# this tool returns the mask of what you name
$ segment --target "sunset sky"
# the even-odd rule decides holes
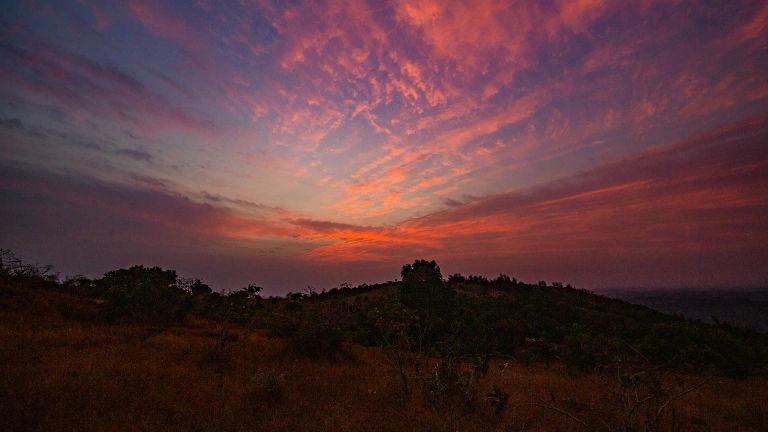
[[[0,26],[0,243],[27,260],[53,264],[61,274],[98,276],[107,270],[137,264],[157,264],[206,281],[218,289],[234,289],[251,282],[265,286],[267,294],[395,279],[401,265],[417,258],[436,259],[445,273],[508,274],[527,281],[557,280],[588,288],[766,285],[768,281],[768,3],[761,1],[594,0],[325,2],[280,1],[3,1]]]

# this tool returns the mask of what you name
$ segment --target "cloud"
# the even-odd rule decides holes
[[[579,283],[594,285],[726,283],[730,277],[756,283],[765,276],[754,263],[767,258],[761,246],[767,239],[768,223],[762,215],[768,214],[768,154],[763,143],[768,136],[768,117],[759,117],[676,144],[659,146],[639,156],[628,158],[578,175],[524,190],[491,196],[462,205],[457,203],[447,210],[404,222],[393,228],[381,230],[391,241],[381,238],[334,243],[314,250],[310,254],[320,259],[357,259],[361,256],[395,263],[403,256],[433,256],[459,267],[505,267],[507,263],[525,268],[529,274],[568,274]],[[615,269],[616,262],[634,263],[645,271],[662,258],[678,265],[672,274],[655,271],[645,275],[626,268]],[[709,266],[716,262],[723,274],[714,274],[696,261],[698,257]],[[734,256],[750,258],[739,264]],[[673,265],[667,264],[662,267],[668,272]]]
[[[135,161],[149,163],[153,161],[153,156],[149,153],[145,151],[136,149],[124,149],[117,149],[114,153],[120,156],[126,157]]]
[[[309,229],[313,231],[320,232],[354,231],[360,231],[371,230],[371,227],[363,227],[349,224],[327,221],[308,219],[291,219],[287,221],[300,227]]]
[[[280,211],[283,209],[268,206],[263,204],[241,199],[226,197],[221,195],[208,193],[209,192],[203,192],[202,194],[205,200],[214,203],[233,204],[237,206],[254,209],[261,210],[265,210]]]
[[[12,129],[20,129],[23,127],[23,123],[20,119],[16,118],[9,118],[5,119],[0,119],[0,127],[2,127]]]
[[[754,75],[723,77],[722,59],[707,63],[707,72],[693,66],[702,53],[711,51],[720,34],[701,32],[693,22],[658,26],[659,20],[672,23],[677,4],[657,2],[628,6],[617,1],[591,1],[511,4],[495,1],[443,3],[428,1],[386,3],[379,8],[343,7],[336,2],[295,4],[283,9],[262,11],[276,30],[275,44],[269,46],[280,59],[272,70],[270,86],[260,88],[252,98],[258,117],[274,125],[272,132],[293,144],[279,148],[279,152],[337,152],[339,148],[356,156],[348,164],[351,173],[337,173],[335,183],[347,192],[333,207],[348,217],[365,222],[380,220],[370,216],[394,213],[393,221],[437,203],[431,192],[490,169],[519,168],[609,142],[617,149],[619,140],[605,141],[607,134],[634,134],[650,137],[644,142],[623,145],[622,154],[630,154],[652,144],[654,132],[737,106],[741,102],[766,98]],[[337,167],[324,164],[307,167],[299,155],[287,162],[304,177],[324,178]],[[337,140],[335,134],[352,127],[356,136],[386,135],[383,145],[371,146]],[[695,47],[677,42],[684,34],[700,34]],[[591,33],[604,27],[613,37],[600,38]],[[730,17],[721,34],[736,24],[737,17]],[[371,123],[354,123],[363,112]],[[399,193],[400,205],[390,199]],[[420,206],[408,205],[422,197]],[[398,28],[396,35],[384,29]]]
[[[459,202],[450,200],[448,209],[390,226],[368,226],[284,215],[267,207],[211,194],[202,194],[211,204],[193,200],[169,189],[163,181],[136,181],[133,186],[5,168],[0,183],[5,205],[1,222],[6,228],[2,241],[34,255],[51,242],[64,254],[85,243],[102,250],[110,245],[138,252],[141,257],[172,263],[181,254],[196,262],[229,254],[263,264],[267,261],[284,268],[302,265],[312,269],[347,264],[361,271],[354,277],[365,281],[368,268],[395,267],[414,257],[436,257],[449,269],[461,271],[517,271],[526,278],[559,278],[590,286],[621,285],[715,284],[730,281],[753,283],[766,276],[757,263],[765,258],[768,224],[762,215],[768,214],[768,154],[763,144],[768,136],[768,117],[758,117],[678,143],[658,146],[638,156],[624,159],[577,175],[527,189]],[[268,211],[258,216],[237,209],[250,207]],[[275,275],[271,283],[278,285],[287,280]],[[55,209],[59,218],[44,216]],[[49,235],[45,240],[23,241]]]
[[[597,283],[596,273],[616,282],[623,270],[627,280],[693,280],[695,271],[724,280],[762,255],[742,256],[755,248],[761,208],[759,179],[764,155],[748,137],[762,135],[759,116],[768,111],[768,85],[762,76],[768,57],[762,43],[767,17],[764,2],[749,0],[725,6],[711,2],[580,0],[539,2],[395,0],[376,3],[335,1],[245,2],[225,5],[208,0],[180,4],[136,0],[97,6],[63,2],[55,15],[21,4],[0,47],[1,127],[4,165],[36,166],[46,186],[39,192],[8,191],[14,198],[39,193],[81,217],[93,210],[104,233],[112,216],[126,232],[173,232],[179,245],[206,251],[195,255],[199,261],[216,249],[218,266],[230,268],[228,261],[287,269],[289,259],[317,270],[353,261],[364,269],[395,267],[414,256],[435,256],[462,271],[518,264],[536,279],[556,268],[588,284]],[[696,263],[696,255],[713,268],[726,262],[728,270],[720,277]],[[733,125],[695,140],[684,139],[718,125]],[[723,257],[726,252],[744,258],[742,267]],[[720,253],[711,249],[713,241],[725,244]],[[173,255],[170,239],[162,253]],[[52,178],[53,173],[85,173]],[[149,243],[154,235],[136,234]]]
[[[113,66],[95,62],[86,57],[66,51],[44,42],[37,42],[23,48],[7,45],[0,46],[0,51],[7,61],[0,69],[0,74],[5,82],[5,91],[15,92],[21,89],[44,100],[58,102],[69,112],[85,111],[94,116],[108,116],[110,120],[129,125],[144,131],[172,127],[207,133],[213,129],[213,125],[208,121],[200,119],[173,105],[163,97],[151,91],[142,83]]]
[[[148,188],[152,190],[159,190],[161,191],[170,189],[168,182],[154,177],[133,173],[129,176],[134,183],[143,187]]]
[[[153,32],[167,38],[182,42],[192,49],[199,47],[199,40],[188,26],[186,21],[181,18],[176,14],[170,13],[163,8],[161,3],[155,2],[133,0],[127,3],[128,10],[134,15],[136,19]]]
[[[224,8],[209,0],[174,8],[170,3],[133,0],[109,13],[141,24],[142,36],[158,39],[151,75],[187,101],[178,105],[152,91],[147,76],[48,45],[39,55],[30,47],[21,57],[38,61],[24,67],[40,74],[55,69],[54,56],[68,59],[52,75],[64,80],[47,85],[27,78],[21,81],[44,98],[64,100],[72,108],[100,114],[136,129],[173,132],[226,133],[205,118],[226,119],[237,144],[229,137],[194,144],[200,150],[217,144],[230,153],[255,153],[275,171],[296,173],[308,183],[321,184],[322,206],[335,209],[354,222],[367,223],[402,220],[441,205],[433,192],[453,187],[474,187],[491,194],[498,182],[486,177],[490,172],[515,171],[516,176],[535,176],[532,166],[580,152],[602,153],[609,144],[614,155],[629,155],[651,145],[663,131],[685,128],[684,124],[765,100],[768,87],[751,72],[762,61],[754,46],[745,44],[730,50],[714,49],[728,35],[750,41],[762,29],[764,9],[755,1],[723,14],[717,23],[709,23],[717,7],[703,3],[692,12],[697,19],[680,20],[684,6],[675,2],[645,2],[627,6],[621,2],[596,0],[512,4],[493,0],[475,2],[393,1],[374,6],[333,1],[254,4]],[[201,102],[212,115],[205,117],[190,112]],[[500,187],[513,186],[502,178]],[[703,54],[712,61],[699,63]]]

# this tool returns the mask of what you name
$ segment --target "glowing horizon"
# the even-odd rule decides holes
[[[257,282],[272,292],[394,279],[401,265],[417,258],[437,259],[446,273],[510,274],[525,280],[559,280],[586,287],[766,285],[768,271],[768,5],[759,1],[726,2],[649,0],[632,3],[602,0],[524,2],[480,1],[294,2],[247,1],[225,6],[219,2],[88,1],[23,3],[5,7],[0,48],[0,197],[0,247],[12,248],[25,258],[51,263],[64,273],[99,273],[131,264],[160,264],[226,289]]]

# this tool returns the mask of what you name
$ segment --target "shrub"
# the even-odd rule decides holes
[[[479,384],[479,371],[476,367],[469,371],[462,371],[459,362],[452,358],[443,358],[422,378],[425,399],[431,408],[437,411],[447,411],[457,406],[461,407],[468,412],[476,407]]]
[[[501,414],[507,407],[508,402],[509,398],[509,394],[496,384],[494,384],[491,391],[486,395],[486,399],[494,411],[497,415]]]
[[[164,270],[159,267],[134,266],[128,269],[121,269],[108,272],[100,279],[95,282],[97,286],[104,294],[106,301],[104,309],[105,317],[109,320],[144,321],[167,323],[178,321],[185,317],[191,306],[190,295],[178,286],[176,272],[172,270]]]
[[[221,312],[226,319],[239,324],[244,325],[252,324],[256,315],[256,310],[262,306],[261,301],[262,299],[259,294],[263,288],[251,284],[246,287],[237,291],[231,292],[224,298],[223,305],[224,311]]]
[[[315,325],[303,325],[297,334],[290,338],[289,343],[290,351],[304,357],[316,360],[321,358],[328,359],[336,359],[347,354],[347,349],[340,331],[332,327],[321,324]]]
[[[77,275],[68,278],[61,284],[61,288],[64,292],[81,297],[90,297],[95,298],[104,296],[103,294],[93,281],[81,275]]]
[[[11,280],[19,286],[23,285],[40,287],[53,288],[57,286],[58,282],[58,275],[50,273],[53,267],[49,265],[44,265],[25,263],[11,251],[6,249],[0,249],[0,279],[6,279]]]
[[[303,313],[299,320],[291,328],[282,330],[287,333],[287,351],[295,356],[316,360],[322,359],[333,360],[350,356],[350,352],[343,333],[332,317],[315,311]]]
[[[596,367],[598,361],[594,346],[595,343],[600,343],[600,341],[595,341],[596,337],[585,330],[575,326],[571,331],[560,348],[560,357],[570,373],[587,373],[593,371]]]
[[[193,295],[204,295],[212,293],[212,288],[197,278],[190,286],[190,290]]]

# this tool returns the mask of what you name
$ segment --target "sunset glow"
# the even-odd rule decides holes
[[[509,274],[525,280],[561,280],[586,288],[614,287],[755,285],[768,283],[768,4],[763,1],[588,0],[504,1],[271,2],[258,0],[237,2],[85,1],[12,2],[0,16],[0,244],[26,258],[52,264],[64,274],[87,270],[93,276],[120,266],[156,263],[205,280],[218,289],[237,288],[255,280],[271,295],[304,288],[395,279],[402,264],[418,258],[437,259],[445,273]]]

